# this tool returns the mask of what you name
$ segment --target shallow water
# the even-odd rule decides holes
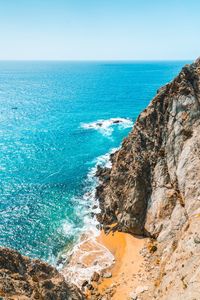
[[[0,245],[8,246],[17,249],[24,254],[54,262],[59,252],[75,243],[82,232],[89,228],[94,231],[94,222],[89,213],[94,202],[94,193],[95,179],[93,178],[95,165],[99,163],[103,164],[108,161],[108,152],[112,149],[118,147],[123,137],[127,135],[138,114],[146,107],[158,88],[172,79],[186,62],[139,62],[115,63],[103,62],[85,63],[53,62],[0,62],[0,215]]]

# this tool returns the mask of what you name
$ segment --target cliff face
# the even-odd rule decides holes
[[[64,279],[60,273],[56,269],[49,265],[45,263],[38,260],[32,260],[19,254],[18,252],[7,248],[0,248],[0,298],[3,297],[6,299],[14,300],[15,299],[24,300],[29,299],[48,300],[82,300],[84,299],[77,287],[76,287],[71,284],[66,283]]]
[[[99,169],[97,173],[101,182],[96,191],[102,213],[97,216],[102,224],[116,223],[115,229],[134,234],[143,234],[156,240],[156,256],[160,259],[154,278],[155,284],[151,286],[152,295],[157,299],[200,299],[200,273],[199,265],[200,243],[200,129],[200,58],[195,63],[185,66],[180,73],[172,82],[161,88],[148,107],[141,113],[128,137],[123,141],[121,149],[111,156],[112,164],[112,169]]]

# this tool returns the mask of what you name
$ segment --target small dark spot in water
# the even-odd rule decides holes
[[[116,120],[112,122],[114,123],[113,124],[123,123],[122,122],[121,120]]]
[[[17,110],[19,108],[16,107],[12,107],[12,110]]]

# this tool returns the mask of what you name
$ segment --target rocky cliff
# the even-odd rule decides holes
[[[99,221],[105,226],[116,224],[112,229],[149,237],[144,253],[146,264],[146,274],[140,274],[140,280],[145,287],[139,295],[133,293],[132,299],[143,300],[151,299],[168,300],[200,300],[200,134],[200,59],[190,65],[186,65],[175,79],[160,90],[150,104],[140,115],[136,121],[133,129],[129,135],[123,142],[121,148],[111,156],[112,168],[99,168],[97,172],[100,182],[96,193],[100,204],[101,212],[98,216]],[[38,260],[32,260],[21,255],[16,251],[5,248],[0,248],[0,298],[13,300],[40,299],[79,300],[84,299],[78,288],[66,282],[56,269]]]
[[[39,260],[32,260],[27,257],[23,256],[16,251],[6,248],[0,248],[0,298],[12,300],[24,300],[28,299],[49,300],[82,300],[84,299],[77,287],[71,284],[66,283],[64,279],[60,273],[56,269],[49,265]]]
[[[177,77],[170,83],[160,89],[155,97],[149,105],[139,116],[129,136],[125,138],[120,149],[111,156],[112,169],[98,169],[97,174],[101,182],[97,190],[97,196],[99,200],[101,211],[97,218],[105,225],[116,223],[115,230],[151,237],[154,251],[149,261],[155,268],[155,272],[152,272],[150,289],[141,295],[139,299],[185,299],[200,299],[200,159],[200,58],[192,64],[185,66]]]

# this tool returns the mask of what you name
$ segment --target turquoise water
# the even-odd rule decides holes
[[[93,222],[88,212],[94,195],[89,193],[93,186],[92,176],[89,171],[99,162],[104,162],[104,155],[114,148],[119,146],[122,139],[129,132],[132,122],[147,105],[159,87],[171,80],[186,62],[157,62],[123,63],[95,62],[91,63],[47,62],[0,62],[0,217],[0,245],[8,246],[17,249],[24,254],[52,261],[65,246],[74,242],[83,230]],[[112,123],[111,118],[125,118],[119,123]],[[108,120],[99,125],[98,120]]]

